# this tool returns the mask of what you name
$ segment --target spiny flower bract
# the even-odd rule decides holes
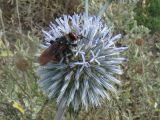
[[[117,35],[113,37],[107,25],[103,22],[101,18],[94,16],[88,16],[85,14],[74,14],[73,16],[65,15],[61,17],[56,19],[55,22],[50,24],[50,31],[43,31],[45,37],[46,47],[48,47],[50,41],[60,37],[67,33],[74,32],[78,35],[85,37],[77,41],[78,46],[76,48],[72,48],[74,55],[68,64],[63,62],[51,62],[39,68],[38,73],[40,77],[39,84],[43,90],[43,91],[47,93],[49,98],[54,98],[58,104],[66,105],[72,107],[74,111],[78,111],[82,106],[87,110],[89,105],[94,106],[100,106],[104,98],[110,99],[109,92],[116,92],[116,90],[113,86],[115,83],[120,85],[120,81],[113,77],[113,74],[122,74],[122,70],[121,70],[119,65],[126,59],[119,56],[119,53],[127,49],[127,47],[116,47],[115,42],[120,39],[121,35]]]

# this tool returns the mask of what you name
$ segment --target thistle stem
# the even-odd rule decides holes
[[[88,0],[85,0],[85,13],[88,18]]]
[[[58,111],[56,113],[54,120],[62,120],[63,115],[66,109],[66,105],[60,104],[58,107]]]
[[[109,5],[109,0],[106,0],[104,6],[102,6],[98,14],[98,17],[101,18],[102,16],[105,12],[105,11]]]

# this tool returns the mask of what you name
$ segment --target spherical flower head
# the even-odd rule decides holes
[[[82,106],[87,110],[89,106],[100,106],[102,102],[105,98],[110,99],[109,93],[110,91],[116,93],[116,89],[112,86],[115,84],[120,84],[120,81],[113,77],[113,74],[122,74],[122,71],[119,66],[126,58],[120,57],[119,53],[127,49],[127,47],[122,47],[116,48],[115,43],[119,38],[120,40],[121,35],[117,35],[112,37],[111,33],[108,27],[99,17],[93,16],[87,16],[84,14],[74,14],[73,16],[65,15],[61,17],[56,19],[55,22],[50,24],[50,31],[43,31],[45,38],[46,47],[50,47],[49,46],[50,41],[63,36],[66,34],[73,32],[80,36],[84,36],[81,39],[77,40],[77,47],[72,48],[73,56],[71,60],[67,63],[61,61],[57,62],[52,61],[45,65],[39,67],[38,73],[41,79],[38,82],[43,91],[47,93],[49,98],[54,98],[58,104],[70,106],[74,111],[78,111]]]

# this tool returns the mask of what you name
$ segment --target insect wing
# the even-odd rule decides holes
[[[54,51],[55,49],[53,45],[50,45],[49,48],[45,49],[42,53],[39,58],[39,61],[40,65],[44,65],[48,63],[49,61],[54,60],[52,61],[56,60],[55,56],[54,55]]]

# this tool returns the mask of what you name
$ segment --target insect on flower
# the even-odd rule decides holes
[[[71,33],[65,34],[65,35],[61,37],[56,39],[55,41],[51,40],[50,43],[51,44],[47,49],[43,51],[39,58],[39,61],[40,65],[44,65],[51,61],[60,61],[62,58],[64,62],[68,62],[70,58],[71,59],[73,55],[72,49],[71,51],[71,47],[75,47],[78,45],[74,42],[78,40],[78,39],[82,39],[83,37],[84,36],[77,35],[73,32],[69,32]]]
[[[89,7],[88,0],[85,0],[85,10],[84,14],[75,14],[71,16],[69,15],[64,15],[60,18],[56,18],[53,23],[51,22],[47,31],[43,30],[44,36],[44,41],[48,47],[41,55],[39,59],[41,66],[38,68],[37,73],[41,79],[38,82],[38,84],[43,91],[48,94],[48,98],[56,100],[57,105],[58,109],[56,114],[54,120],[61,120],[63,115],[68,107],[71,113],[77,113],[84,108],[87,111],[89,107],[97,107],[102,105],[102,101],[107,98],[110,101],[110,92],[117,93],[116,89],[113,85],[122,83],[114,77],[115,73],[121,75],[123,72],[120,66],[127,59],[120,56],[120,53],[128,49],[128,46],[116,46],[116,42],[121,38],[121,35],[112,36],[112,33],[107,25],[102,18],[103,14],[104,14],[106,9],[109,4],[108,0],[105,0],[105,4],[101,8],[97,15],[90,15],[88,12]],[[53,63],[46,64],[51,61]],[[63,36],[62,33],[67,33]],[[70,31],[76,32],[74,33]]]

